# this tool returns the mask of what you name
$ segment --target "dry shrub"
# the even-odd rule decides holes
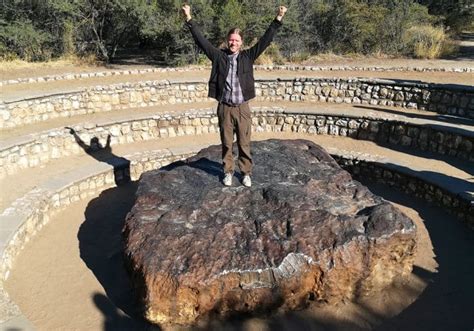
[[[279,65],[286,63],[284,58],[280,52],[278,45],[274,43],[271,43],[269,47],[267,48],[263,54],[259,56],[255,62],[255,64],[260,65],[270,65],[274,64]]]
[[[8,70],[12,70],[29,68],[33,69],[40,68],[56,68],[72,66],[87,67],[91,67],[102,66],[103,62],[99,61],[93,53],[89,55],[82,56],[72,55],[64,56],[56,59],[43,62],[32,62],[23,60],[16,58],[8,59],[4,59],[0,60],[0,65],[3,69]]]
[[[293,63],[300,64],[307,60],[311,57],[311,54],[308,52],[298,52],[291,54],[289,58],[289,61]]]
[[[88,53],[90,54],[80,55],[80,56],[73,54],[65,56],[60,57],[58,60],[56,60],[58,64],[63,63],[67,64],[70,63],[79,66],[100,66],[104,65],[104,63],[98,59],[96,54],[92,53]],[[50,62],[54,63],[54,60]]]
[[[450,39],[447,39],[443,44],[443,46],[441,52],[441,57],[447,57],[452,56],[458,53],[460,47],[458,42],[454,40]]]
[[[419,26],[414,26],[406,30],[404,37],[404,41],[409,54],[418,58],[431,59],[438,58],[442,55],[443,45],[447,39],[443,27],[435,27],[428,25],[421,25]]]

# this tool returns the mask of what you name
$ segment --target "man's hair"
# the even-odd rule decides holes
[[[234,34],[238,34],[241,38],[243,41],[243,35],[242,31],[238,28],[237,28],[233,27],[235,28],[230,29],[227,34],[227,40],[230,36],[230,35]]]

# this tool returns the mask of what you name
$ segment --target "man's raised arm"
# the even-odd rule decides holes
[[[191,9],[189,5],[186,4],[182,6],[181,10],[186,23],[185,23],[189,28],[195,42],[201,50],[205,53],[208,58],[212,61],[217,57],[220,52],[217,48],[212,45],[202,34],[199,28],[192,18],[191,13]]]
[[[254,60],[263,53],[265,49],[269,46],[272,41],[277,29],[283,24],[281,22],[287,10],[286,6],[279,6],[278,8],[277,15],[268,28],[264,34],[255,45],[251,47],[248,51],[250,55],[250,57]]]
[[[279,6],[278,11],[276,18],[276,20],[281,21],[283,18],[287,10],[288,9],[284,6]]]
[[[184,4],[181,9],[186,22],[190,21],[192,17],[191,16],[191,9],[189,5],[185,4]]]

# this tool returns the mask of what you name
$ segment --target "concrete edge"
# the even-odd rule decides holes
[[[474,68],[466,67],[442,67],[438,68],[428,67],[398,66],[387,67],[375,66],[316,66],[272,65],[256,65],[254,70],[267,71],[283,70],[290,71],[296,70],[307,71],[367,71],[382,72],[397,71],[420,72],[473,72]],[[30,77],[13,79],[0,81],[0,86],[27,83],[38,83],[57,80],[70,80],[80,78],[107,77],[107,76],[128,75],[143,74],[157,72],[171,72],[175,71],[180,72],[198,71],[209,70],[211,66],[203,66],[201,67],[195,67],[191,68],[187,67],[181,68],[168,67],[162,68],[151,68],[127,70],[119,70],[77,73],[68,73],[35,77]]]

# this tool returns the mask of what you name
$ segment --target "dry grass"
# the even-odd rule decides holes
[[[17,59],[11,60],[4,60],[0,61],[0,67],[5,71],[25,69],[55,68],[62,67],[68,67],[72,66],[77,67],[98,67],[103,65],[103,63],[97,60],[94,55],[79,57],[75,55],[69,55],[54,60],[43,62],[31,62]]]
[[[260,65],[271,65],[273,64],[280,65],[285,63],[285,59],[280,52],[280,51],[277,44],[273,43],[265,50],[265,52],[261,55],[259,56],[255,62],[255,64]]]
[[[405,42],[411,54],[417,58],[428,59],[433,59],[438,58],[442,55],[443,45],[447,39],[446,35],[442,27],[435,27],[428,25],[422,25],[420,26],[414,26],[407,30],[404,37]]]
[[[441,57],[446,57],[454,55],[458,53],[460,48],[460,47],[459,43],[451,39],[446,39],[442,46],[441,53]]]
[[[370,55],[366,55],[358,53],[351,53],[340,55],[342,54],[337,54],[330,52],[326,53],[321,53],[312,55],[305,60],[304,63],[330,62],[339,62],[343,63],[345,61],[349,61],[347,62],[369,59],[386,59],[393,58],[395,57],[382,53],[375,53]]]
[[[401,60],[401,58],[379,52],[368,55],[361,54],[359,53],[337,54],[330,52],[326,53],[322,53],[316,54],[310,56],[301,63],[304,65],[317,65],[321,64],[330,65],[350,65],[354,63],[358,63],[358,65],[366,64],[367,65],[377,63],[384,63],[384,60],[390,60],[397,59]]]

